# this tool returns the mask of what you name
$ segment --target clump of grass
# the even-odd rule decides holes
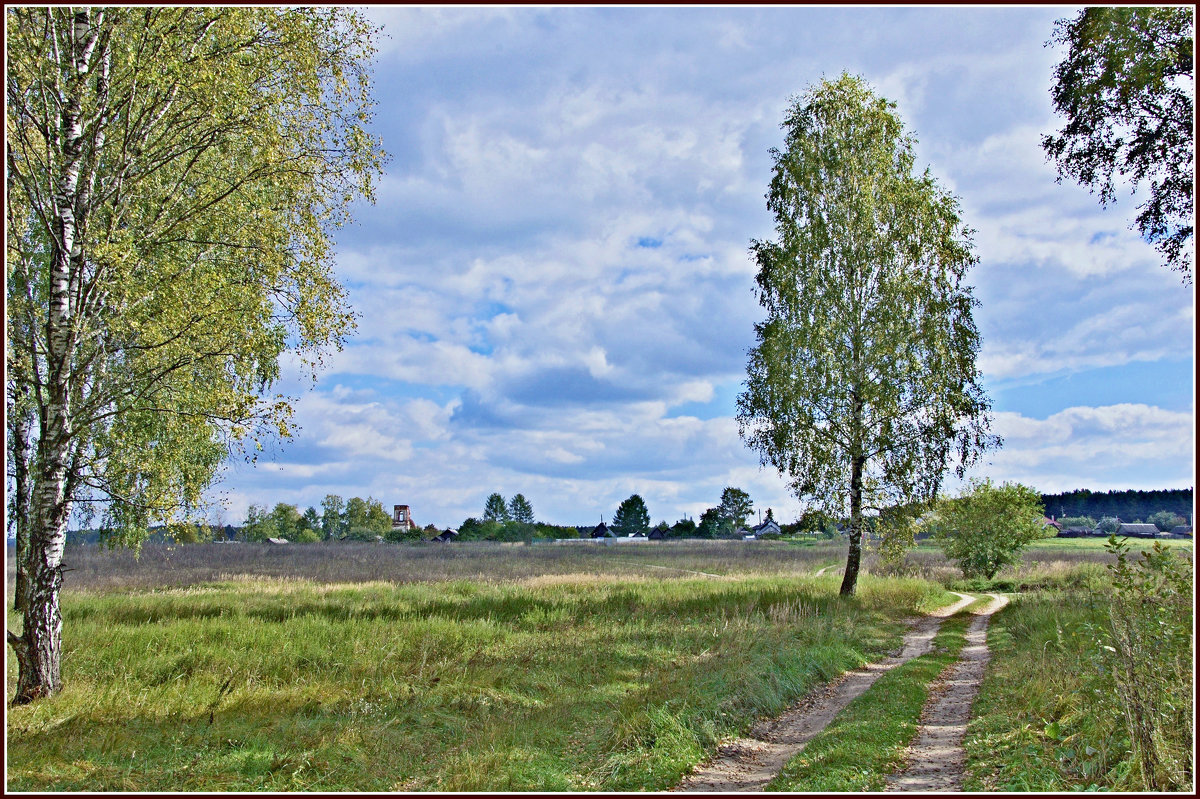
[[[903,618],[948,599],[939,586],[864,577],[860,598],[838,599],[836,580],[773,576],[669,579],[600,580],[404,583],[382,579],[357,586],[288,579],[217,581],[141,591],[65,593],[64,692],[50,699],[9,712],[7,786],[11,790],[226,791],[544,790],[663,789],[673,784],[725,736],[744,733],[759,716],[777,713],[817,683],[879,657],[899,644]]]
[[[898,667],[880,677],[864,694],[851,702],[826,729],[813,738],[764,789],[770,791],[809,792],[883,791],[887,775],[902,767],[905,750],[917,733],[922,710],[928,699],[930,683],[955,662],[963,646],[970,615],[964,610],[945,621],[934,640],[933,651]]]

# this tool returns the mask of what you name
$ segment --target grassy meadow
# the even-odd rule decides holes
[[[940,586],[912,578],[862,579],[859,596],[848,602],[837,599],[838,576],[812,577],[813,570],[837,561],[836,550],[715,542],[696,546],[562,547],[374,547],[380,557],[357,560],[363,570],[389,570],[391,579],[352,579],[354,568],[342,561],[339,574],[298,547],[289,551],[301,576],[231,573],[201,580],[203,549],[230,551],[267,571],[283,567],[276,548],[178,547],[162,586],[144,574],[121,583],[119,567],[85,563],[124,553],[77,553],[64,600],[64,692],[50,700],[9,711],[9,790],[363,790],[615,790],[668,788],[727,736],[744,732],[760,716],[774,714],[816,685],[898,647],[903,618],[952,601]],[[326,580],[303,574],[303,565],[330,570]],[[143,564],[165,555],[146,551]]]
[[[986,586],[969,585],[935,548],[920,546],[896,567],[868,558],[855,599],[838,599],[839,569],[817,577],[815,571],[844,561],[844,543],[700,541],[611,546],[437,545],[208,545],[146,547],[141,556],[80,546],[68,549],[64,603],[64,692],[49,700],[8,710],[8,790],[194,791],[235,790],[312,791],[562,791],[667,789],[727,740],[843,671],[883,657],[898,648],[905,618],[954,601],[946,588],[1013,592],[1013,603],[993,619],[993,658],[968,736],[969,789],[1028,790],[1129,787],[1131,755],[1112,701],[1096,698],[1097,630],[1103,625],[1111,553],[1070,540],[1063,547],[1037,546]],[[774,785],[785,790],[874,789],[908,743],[931,679],[961,647],[962,617],[946,622],[934,652],[886,675],[811,744]],[[9,658],[8,695],[15,685],[15,662]]]

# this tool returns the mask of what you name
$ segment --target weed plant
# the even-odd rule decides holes
[[[8,712],[8,789],[19,791],[390,791],[557,791],[666,789],[715,749],[722,737],[744,734],[758,717],[775,714],[819,683],[883,655],[900,644],[901,619],[951,601],[939,587],[913,580],[863,578],[858,598],[837,598],[838,577],[618,577],[583,572],[506,581],[321,583],[310,580],[247,578],[146,590],[64,593],[64,690],[58,696]],[[11,662],[7,685],[16,685]]]

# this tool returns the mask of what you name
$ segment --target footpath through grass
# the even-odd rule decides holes
[[[899,645],[903,618],[953,601],[940,587],[915,579],[862,578],[858,597],[847,602],[835,596],[840,578],[748,577],[672,580],[584,575],[486,585],[471,581],[408,585],[385,583],[338,585],[272,580],[234,581],[155,591],[65,595],[64,692],[49,700],[10,710],[8,718],[8,790],[182,791],[595,790],[666,789],[711,752],[722,737],[743,734],[759,716],[777,714],[816,684],[882,656]],[[9,695],[16,675],[10,662]]]
[[[811,792],[844,792],[883,791],[887,775],[902,767],[904,752],[918,732],[920,715],[929,695],[929,685],[947,668],[955,663],[964,644],[966,631],[972,617],[967,608],[944,621],[933,642],[933,651],[895,668],[882,676],[862,695],[851,702],[826,729],[817,735],[785,767],[778,777],[766,786],[766,791]],[[971,607],[990,600],[985,599],[974,602]]]

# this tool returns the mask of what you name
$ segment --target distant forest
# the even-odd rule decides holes
[[[1125,522],[1144,521],[1158,511],[1168,511],[1177,513],[1190,521],[1193,507],[1193,489],[1140,491],[1134,490],[1095,492],[1085,489],[1078,489],[1069,492],[1042,495],[1046,515],[1057,518],[1065,516],[1087,516],[1099,521],[1102,517],[1116,517]]]

